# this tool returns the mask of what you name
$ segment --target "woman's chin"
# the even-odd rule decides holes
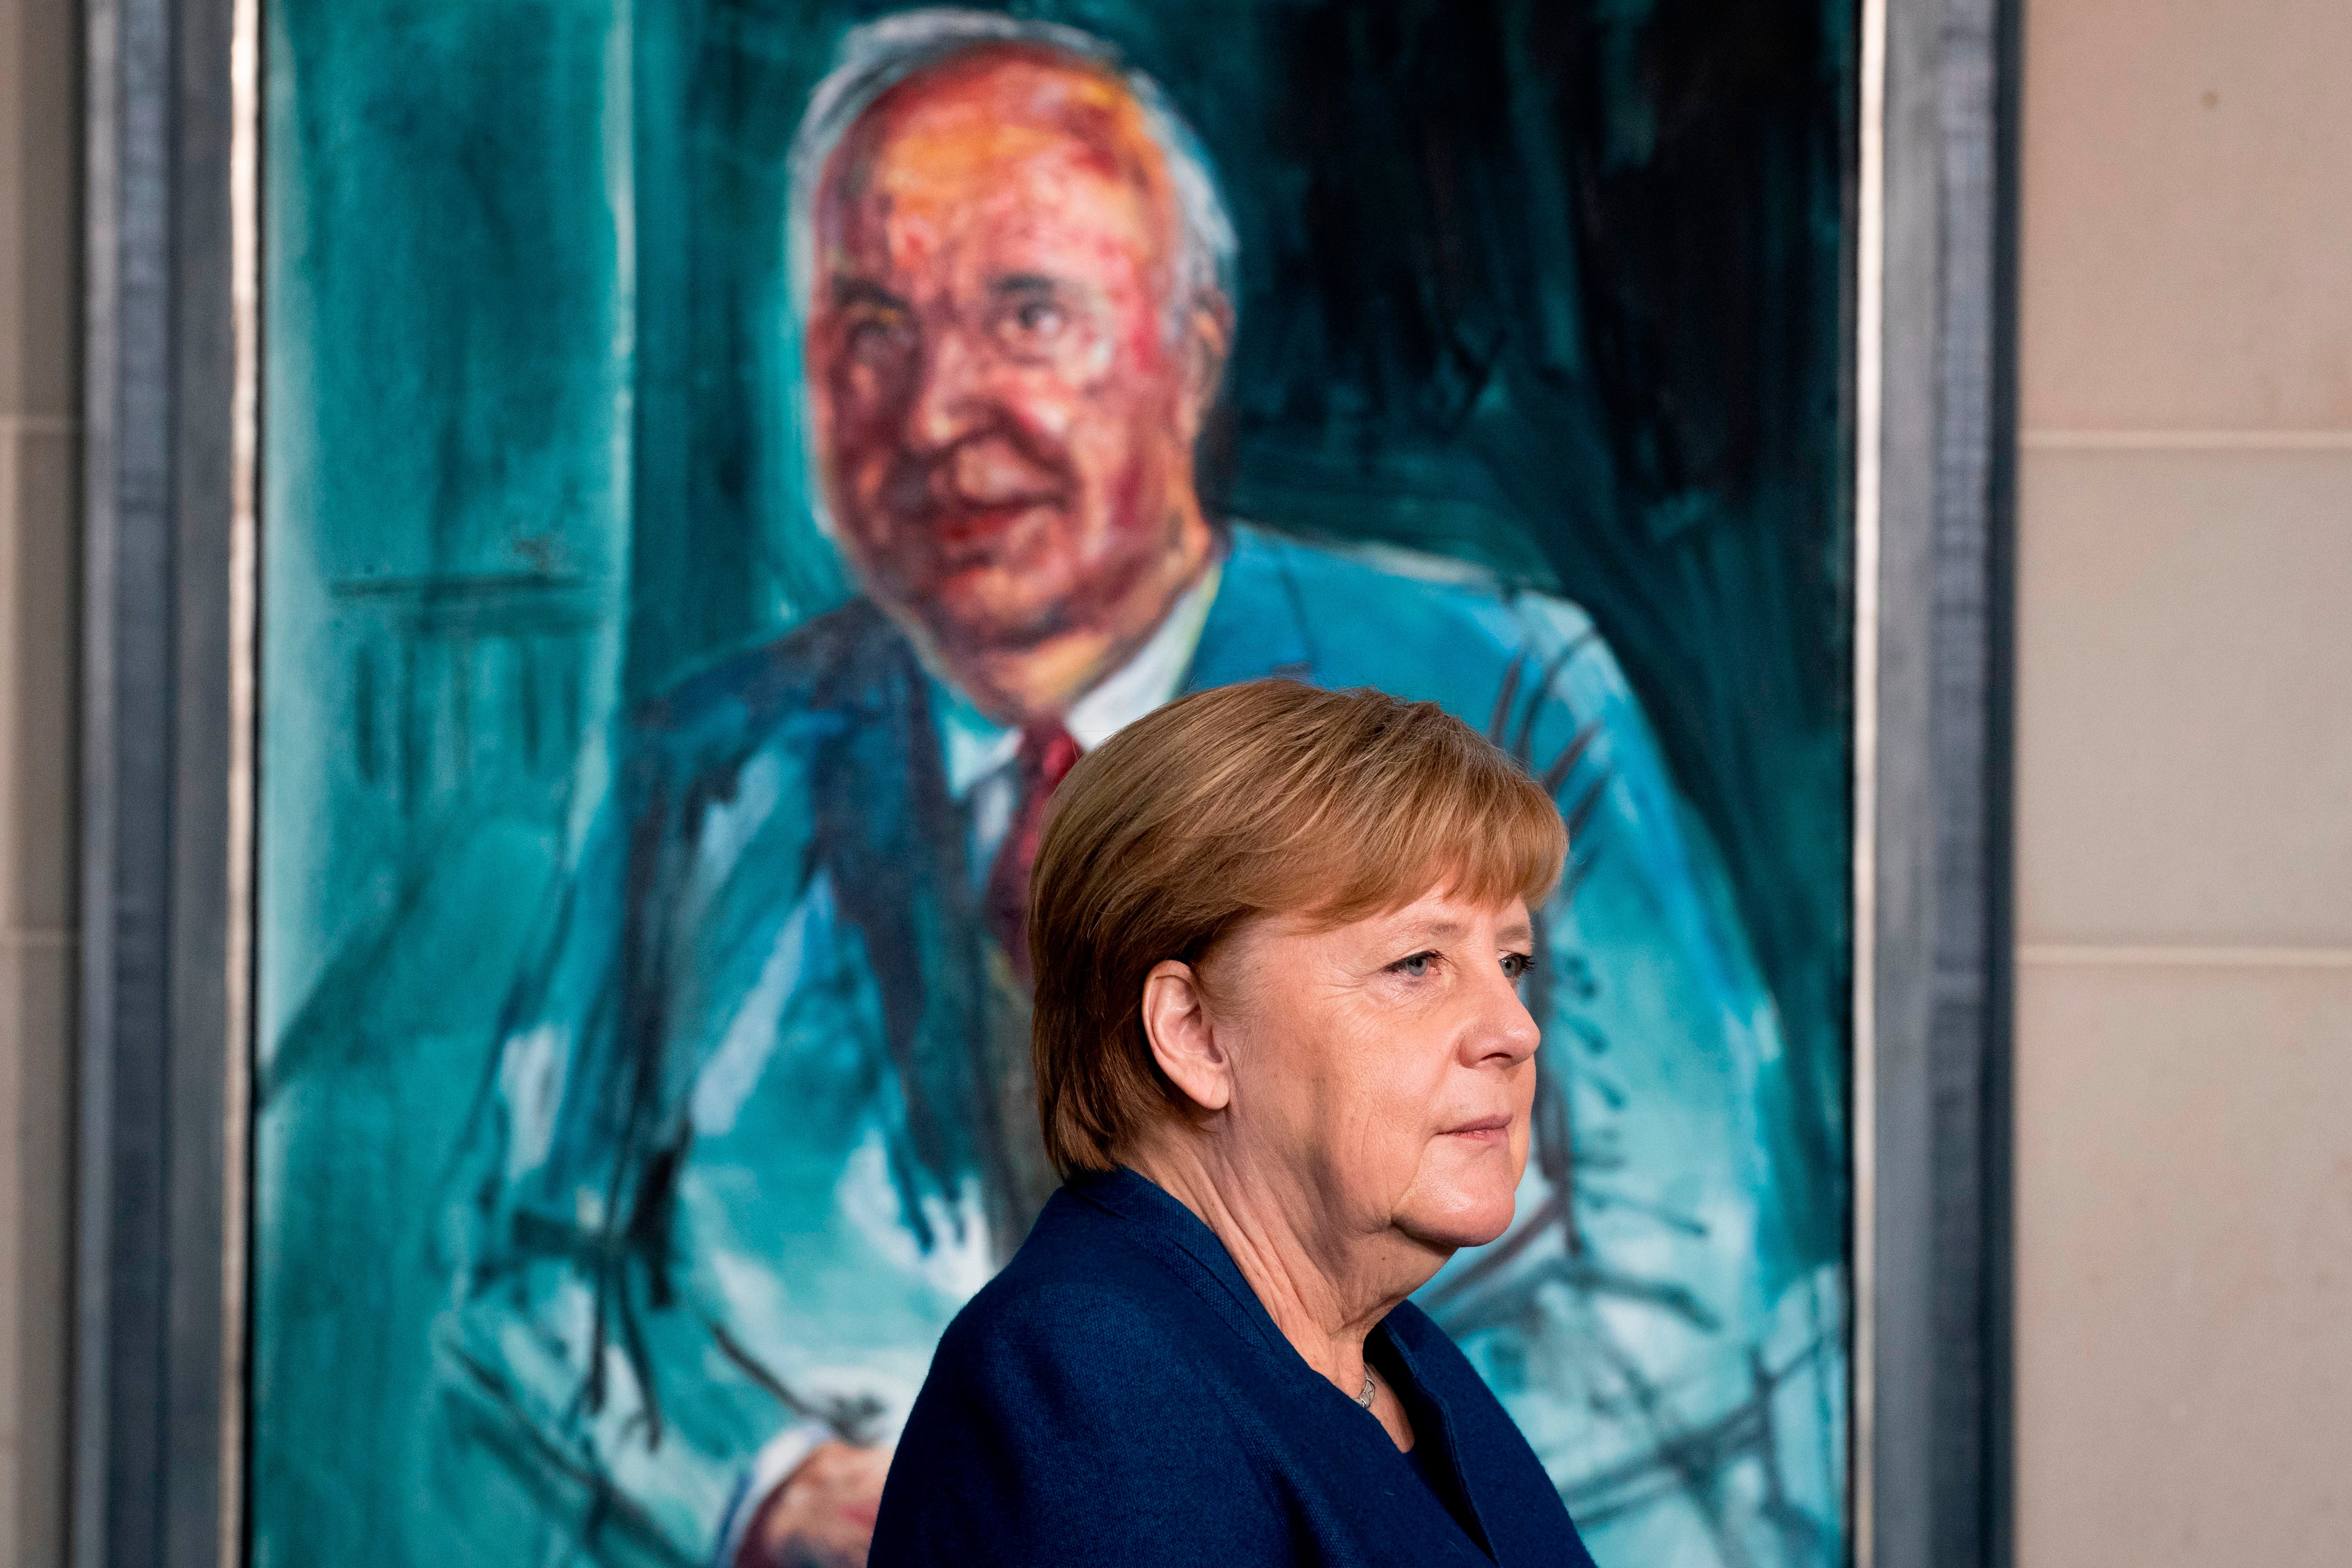
[[[1433,1191],[1415,1188],[1397,1215],[1399,1226],[1423,1245],[1448,1252],[1487,1245],[1507,1231],[1515,1212],[1516,1182],[1480,1181],[1452,1184]]]

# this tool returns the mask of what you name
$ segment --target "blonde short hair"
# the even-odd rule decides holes
[[[1337,925],[1408,903],[1443,882],[1454,895],[1486,904],[1518,897],[1536,908],[1555,886],[1566,851],[1566,831],[1553,801],[1507,754],[1438,707],[1367,689],[1330,692],[1288,679],[1264,679],[1190,695],[1133,723],[1080,761],[1056,791],[1034,870],[1029,931],[1036,977],[1033,1049],[1045,1150],[1061,1173],[1113,1168],[1118,1152],[1149,1121],[1187,1105],[1154,1062],[1139,1014],[1144,979],[1163,960],[1197,963],[1246,921],[1275,913],[1305,913]]]

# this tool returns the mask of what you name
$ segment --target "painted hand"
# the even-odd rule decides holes
[[[865,1568],[891,1450],[857,1447],[836,1441],[820,1445],[761,1504],[737,1553],[733,1568]]]

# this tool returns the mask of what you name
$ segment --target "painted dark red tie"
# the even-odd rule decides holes
[[[1046,721],[1024,729],[1016,762],[1019,792],[1013,816],[992,867],[983,897],[988,925],[1010,960],[1014,973],[1025,984],[1034,979],[1028,939],[1029,888],[1047,800],[1080,755],[1078,743],[1059,722]]]

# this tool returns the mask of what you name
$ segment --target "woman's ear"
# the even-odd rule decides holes
[[[1222,1110],[1232,1101],[1234,1087],[1231,1059],[1216,1039],[1199,978],[1190,965],[1173,960],[1158,963],[1145,978],[1140,1016],[1156,1061],[1168,1079],[1190,1100],[1205,1110]]]

